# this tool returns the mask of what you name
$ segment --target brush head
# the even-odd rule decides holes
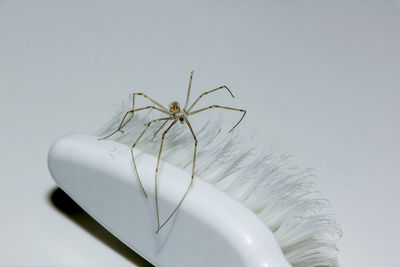
[[[245,142],[241,142],[237,132],[229,134],[221,130],[221,120],[204,123],[191,122],[199,142],[196,163],[196,178],[207,182],[234,198],[251,211],[272,231],[284,254],[289,263],[296,267],[309,266],[338,266],[337,255],[338,251],[336,244],[341,234],[341,230],[334,217],[325,214],[324,211],[330,203],[322,199],[315,186],[316,178],[310,169],[302,169],[292,165],[290,153],[279,153],[275,145],[267,148],[256,154]],[[189,176],[193,155],[193,139],[189,132],[175,127],[168,134],[165,140],[162,160],[170,163],[186,171]],[[144,124],[155,117],[154,112],[145,114],[135,114],[135,118],[124,128],[125,133],[112,137],[116,141],[130,146],[141,132]],[[160,140],[152,137],[158,126],[154,125],[142,138],[138,144],[138,148],[156,157],[159,150]],[[97,134],[102,136],[116,129],[129,106],[128,102],[121,107],[114,118],[107,123]]]
[[[200,179],[196,179],[193,188],[174,219],[156,234],[155,229],[154,194],[154,166],[156,158],[140,151],[135,151],[140,166],[141,178],[150,198],[144,198],[140,187],[133,175],[128,146],[112,141],[105,140],[99,141],[97,136],[77,134],[64,137],[53,144],[49,152],[48,162],[50,171],[57,184],[86,211],[113,234],[147,260],[156,266],[233,267],[251,266],[256,267],[290,267],[271,231],[263,225],[256,215],[226,194]],[[165,218],[176,205],[182,192],[186,189],[188,182],[187,172],[168,163],[162,163],[163,172],[160,176],[159,189],[160,216]]]

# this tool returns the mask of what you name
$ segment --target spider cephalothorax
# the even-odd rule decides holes
[[[167,117],[152,120],[147,123],[144,129],[131,147],[131,154],[135,172],[141,189],[147,198],[147,194],[141,182],[136,166],[133,153],[134,148],[151,124],[160,121],[164,121],[155,133],[154,136],[163,128],[168,121],[173,121],[162,134],[160,147],[155,174],[155,199],[156,205],[157,227],[156,234],[166,224],[175,213],[182,203],[188,193],[193,182],[194,176],[196,156],[197,146],[197,139],[187,117],[209,109],[216,108],[238,111],[244,113],[240,119],[229,132],[231,132],[242,120],[246,114],[246,110],[216,105],[212,105],[207,107],[192,111],[192,109],[203,96],[221,89],[226,89],[232,97],[234,97],[231,91],[224,85],[214,89],[204,92],[188,107],[193,74],[192,70],[190,77],[189,85],[184,108],[181,110],[180,105],[176,100],[169,105],[169,109],[166,108],[153,99],[142,93],[134,93],[132,100],[133,105],[131,110],[127,111],[122,120],[118,128],[113,132],[100,139],[105,139],[113,135],[122,129],[133,117],[135,112],[148,109],[153,109],[158,111],[167,115]],[[178,121],[187,125],[194,140],[194,149],[192,170],[191,177],[191,182],[177,206],[166,220],[160,225],[158,206],[157,181],[157,177],[160,159],[161,154],[165,137],[167,133]],[[142,96],[151,101],[155,105],[135,109],[135,96]]]
[[[175,113],[180,112],[180,104],[176,101],[172,102],[169,106],[169,110],[171,113]]]
[[[173,118],[178,120],[182,123],[184,123],[184,121],[187,116],[187,114],[185,110],[183,110],[181,111],[179,102],[175,101],[169,105],[169,110]]]

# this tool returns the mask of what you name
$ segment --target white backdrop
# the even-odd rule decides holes
[[[53,203],[59,193],[47,170],[46,156],[49,145],[58,137],[71,132],[92,132],[110,118],[116,106],[132,92],[144,92],[167,104],[173,99],[183,100],[190,70],[194,68],[193,95],[223,84],[228,84],[237,97],[233,102],[221,93],[202,101],[207,104],[222,103],[248,109],[248,115],[240,129],[244,134],[256,131],[255,141],[264,144],[276,142],[283,152],[292,151],[295,163],[302,167],[313,167],[320,180],[319,189],[332,204],[331,212],[336,214],[345,234],[339,244],[342,266],[398,266],[399,216],[399,189],[400,111],[400,3],[392,1],[367,1],[363,0],[337,1],[178,1],[170,2],[92,1],[2,1],[0,5],[0,117],[2,125],[0,143],[0,265],[101,266],[146,266],[145,262],[107,233],[86,215],[77,218],[63,214]],[[226,112],[223,119],[234,120],[238,116]]]

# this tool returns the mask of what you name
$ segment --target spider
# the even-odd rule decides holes
[[[172,121],[162,135],[157,161],[155,173],[155,198],[156,208],[157,228],[156,233],[158,233],[164,225],[168,222],[178,209],[187,195],[193,183],[195,170],[196,154],[198,141],[190,123],[189,122],[188,117],[209,109],[218,108],[242,112],[243,114],[239,121],[232,127],[229,132],[233,131],[243,119],[246,114],[246,110],[223,106],[217,105],[212,105],[201,109],[193,110],[193,109],[200,99],[204,96],[219,90],[226,89],[233,98],[234,96],[229,88],[224,85],[214,89],[204,92],[189,106],[189,102],[192,80],[194,71],[191,72],[184,108],[182,110],[178,101],[173,101],[169,106],[169,110],[156,101],[143,93],[134,93],[132,97],[132,109],[126,112],[119,126],[115,131],[104,137],[98,140],[103,140],[109,138],[118,132],[132,120],[135,112],[150,109],[156,110],[167,115],[167,116],[149,121],[145,127],[131,147],[130,151],[135,172],[141,189],[145,197],[147,198],[147,194],[140,179],[137,169],[133,153],[133,150],[148,128],[155,122],[164,121],[155,133],[153,137],[166,125],[168,121]],[[162,151],[165,136],[168,132],[177,122],[187,125],[194,140],[194,147],[193,162],[191,176],[191,180],[183,196],[176,207],[165,221],[160,225],[157,188],[157,180],[160,158]],[[135,109],[135,96],[142,96],[150,101],[155,105]]]

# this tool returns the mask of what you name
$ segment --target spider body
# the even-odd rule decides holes
[[[169,105],[169,110],[173,119],[178,120],[183,124],[188,114],[187,113],[185,110],[182,110],[181,111],[179,102],[175,101]]]
[[[198,141],[189,121],[188,117],[209,109],[218,108],[242,112],[243,114],[239,121],[234,125],[230,132],[240,123],[246,114],[246,110],[223,106],[213,105],[207,107],[192,111],[193,108],[202,97],[208,94],[225,88],[233,98],[234,96],[228,87],[224,85],[214,89],[204,92],[188,107],[193,73],[192,70],[190,77],[185,105],[182,110],[178,101],[174,101],[169,105],[168,109],[153,99],[142,93],[134,93],[132,99],[132,109],[126,112],[118,128],[113,132],[98,140],[107,139],[122,129],[133,117],[135,112],[149,109],[153,109],[167,115],[161,118],[152,120],[148,122],[143,130],[131,147],[130,152],[131,150],[132,161],[137,178],[142,191],[146,198],[147,194],[141,182],[134,158],[133,151],[136,145],[147,130],[153,123],[160,121],[164,121],[155,133],[153,137],[155,137],[160,130],[166,125],[168,121],[172,121],[166,130],[162,133],[155,174],[155,198],[156,206],[157,228],[156,233],[158,233],[163,226],[168,222],[178,209],[188,193],[192,185],[194,177],[197,146]],[[176,207],[166,220],[160,225],[158,202],[157,185],[157,177],[162,150],[165,137],[168,132],[178,121],[187,125],[194,140],[194,149],[192,171],[190,184]],[[151,101],[154,105],[135,109],[135,96],[142,96]]]

